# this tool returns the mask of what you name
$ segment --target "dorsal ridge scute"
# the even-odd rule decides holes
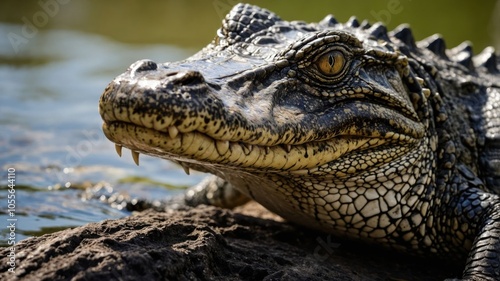
[[[330,14],[329,13],[324,19],[319,22],[319,24],[324,26],[331,27],[337,24],[338,24],[338,22],[334,16]]]
[[[349,27],[357,28],[361,25],[360,24],[358,20],[355,16],[351,16],[353,17],[350,17],[348,21],[347,21],[345,25]]]
[[[472,59],[473,55],[472,45],[470,41],[466,41],[451,49],[449,50],[448,51],[449,57],[454,61],[466,67],[470,70],[475,70]]]
[[[435,34],[422,40],[417,43],[418,47],[425,48],[429,50],[440,57],[444,59],[449,60],[449,59],[446,53],[446,44],[444,40],[440,34]]]
[[[372,26],[369,21],[365,19],[365,20],[362,21],[360,25],[360,28],[363,29],[368,29]]]
[[[265,9],[255,6],[247,4],[238,4],[232,8],[223,21],[222,29],[219,33],[225,37],[228,41],[232,42],[245,41],[245,39],[249,38],[254,34],[260,31],[268,28],[281,20],[277,15]]]
[[[474,66],[477,68],[482,68],[486,69],[486,71],[490,73],[495,74],[499,73],[499,69],[498,66],[499,60],[496,54],[495,53],[495,49],[490,46],[485,48],[482,52],[472,58]]]
[[[410,49],[415,49],[416,45],[415,40],[410,27],[408,24],[401,24],[392,31],[391,30],[390,35],[398,39],[402,42]]]
[[[370,32],[370,35],[377,39],[381,39],[385,41],[390,41],[389,36],[388,38],[387,30],[386,26],[382,23],[380,22],[378,22],[374,24],[367,30]]]

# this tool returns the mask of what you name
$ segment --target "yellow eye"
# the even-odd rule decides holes
[[[345,59],[344,54],[338,51],[332,51],[322,55],[316,62],[316,64],[321,73],[328,76],[334,76],[342,72],[343,69],[345,64]]]

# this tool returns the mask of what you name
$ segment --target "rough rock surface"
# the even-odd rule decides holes
[[[264,210],[254,203],[232,211],[206,206],[167,212],[145,211],[129,217],[117,220],[108,220],[25,240],[17,244],[17,267],[14,273],[8,273],[7,248],[1,249],[0,280],[291,280],[439,280],[459,276],[462,265],[452,267],[437,261],[424,260],[390,253],[378,249],[339,240],[326,234],[315,232],[282,222],[280,218]]]

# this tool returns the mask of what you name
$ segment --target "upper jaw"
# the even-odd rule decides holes
[[[286,142],[286,135],[258,131],[259,127],[245,127],[245,123],[237,121],[236,114],[228,115],[223,104],[209,91],[196,97],[210,98],[212,104],[220,103],[211,107],[211,115],[227,119],[205,121],[208,113],[198,112],[193,117],[176,110],[180,102],[171,100],[165,104],[154,98],[165,96],[157,89],[147,90],[137,85],[133,86],[115,81],[111,83],[101,98],[100,111],[104,121],[103,130],[106,136],[118,145],[117,151],[121,151],[121,145],[131,149],[134,160],[138,161],[138,154],[142,153],[161,157],[166,159],[192,163],[199,165],[226,166],[255,171],[287,171],[293,173],[301,173],[335,160],[354,150],[361,150],[391,143],[402,137],[395,134],[372,137],[359,135],[354,131],[341,131],[330,137],[323,136],[315,140],[321,134],[311,134],[308,141],[298,143]],[[159,117],[158,110],[166,106],[171,114]],[[186,99],[188,93],[169,93],[179,99]],[[215,121],[220,127],[222,123],[233,124],[233,126],[216,130]],[[133,102],[126,98],[134,96],[140,99]],[[320,130],[312,126],[309,131]],[[275,143],[265,143],[274,139]],[[186,100],[192,101],[193,95]],[[244,139],[254,140],[253,143]],[[332,116],[341,114],[332,113]],[[238,134],[238,130],[244,133]]]
[[[418,124],[387,108],[369,104],[361,110],[355,102],[350,102],[339,107],[326,110],[320,99],[304,94],[299,104],[306,103],[306,98],[317,104],[316,112],[305,112],[303,107],[298,106],[304,111],[301,118],[281,120],[272,114],[278,108],[289,110],[291,100],[284,100],[281,108],[276,105],[275,95],[280,95],[278,85],[260,91],[250,80],[243,88],[248,91],[255,90],[251,100],[245,100],[245,92],[239,93],[224,81],[222,77],[215,78],[186,66],[197,62],[158,65],[150,60],[143,60],[135,63],[124,73],[112,81],[101,96],[99,110],[104,122],[103,129],[106,136],[118,145],[131,148],[135,160],[138,152],[166,158],[195,163],[215,163],[250,169],[278,171],[286,170],[293,171],[307,170],[337,159],[353,150],[370,148],[387,143],[411,139],[422,131]],[[412,133],[391,125],[378,126],[376,134],[370,135],[372,119],[368,112],[383,119],[389,116],[400,116],[400,120],[392,124],[404,124],[409,128],[414,128]],[[343,113],[349,107],[358,113],[355,119]],[[255,104],[257,99],[269,107],[264,110]],[[261,112],[255,115],[257,106]]]

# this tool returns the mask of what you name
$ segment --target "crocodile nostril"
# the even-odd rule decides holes
[[[136,73],[146,71],[156,70],[157,69],[157,65],[154,61],[146,59],[142,60],[140,60],[132,64],[130,67],[132,73]]]

